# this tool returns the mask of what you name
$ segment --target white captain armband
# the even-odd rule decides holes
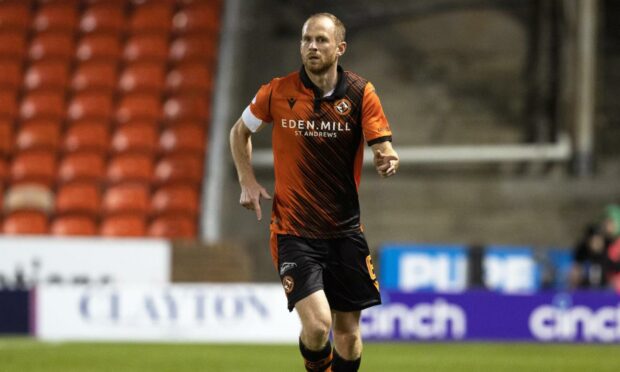
[[[256,131],[262,123],[262,120],[258,118],[251,112],[249,104],[242,114],[242,119],[248,129],[252,132],[256,132]]]

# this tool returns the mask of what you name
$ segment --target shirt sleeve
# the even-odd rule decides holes
[[[244,111],[242,115],[242,118],[247,127],[253,132],[259,127],[262,122],[269,123],[273,121],[270,111],[270,104],[272,88],[271,83],[261,86],[261,87],[249,105]]]
[[[369,146],[378,143],[392,140],[392,133],[378,96],[372,83],[368,82],[365,87],[362,105],[362,126],[364,137]]]

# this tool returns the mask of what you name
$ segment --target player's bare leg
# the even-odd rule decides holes
[[[332,356],[331,344],[329,341],[329,336],[332,323],[331,311],[327,299],[323,290],[315,292],[296,303],[295,307],[300,317],[302,328],[300,336],[300,349],[305,361],[306,371],[330,371]]]
[[[357,371],[360,365],[362,349],[362,342],[359,323],[361,314],[361,311],[345,312],[333,311],[333,335],[335,351],[334,355],[332,368],[334,372],[345,371]]]

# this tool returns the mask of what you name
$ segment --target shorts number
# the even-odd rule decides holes
[[[366,258],[366,263],[369,273],[371,280],[376,280],[377,277],[375,273],[373,263],[372,265],[372,260],[370,255],[369,254]]]

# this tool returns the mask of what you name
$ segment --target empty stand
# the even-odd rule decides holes
[[[0,159],[1,159],[11,153],[13,149],[14,138],[13,129],[13,125],[12,121],[5,119],[0,119]]]
[[[47,119],[60,121],[64,119],[66,110],[65,99],[65,93],[58,91],[32,91],[23,97],[20,108],[20,117],[22,120],[43,119]]]
[[[115,156],[111,158],[107,168],[107,172],[106,177],[108,182],[113,183],[119,183],[123,182],[134,181],[146,184],[150,184],[153,178],[154,168],[153,160],[151,155],[138,153],[129,153]]]
[[[118,87],[120,92],[127,94],[128,93],[147,93],[157,95],[161,94],[163,90],[165,81],[165,67],[164,63],[159,62],[147,62],[143,63],[138,63],[127,65],[121,74]]]
[[[9,90],[0,90],[0,118],[3,118],[11,120],[17,115],[17,95],[15,91]]]
[[[9,30],[0,30],[0,58],[12,59],[20,61],[23,60],[26,53],[27,46],[25,33],[19,32],[15,30],[11,29]]]
[[[149,188],[146,184],[140,183],[126,183],[109,187],[106,190],[103,197],[103,211],[105,215],[124,214],[138,214],[142,216],[146,216],[149,210],[150,202],[150,193]]]
[[[28,210],[23,210],[10,213],[4,219],[2,232],[7,235],[40,234],[47,234],[49,230],[48,217],[44,212]]]
[[[100,182],[105,178],[106,162],[102,154],[94,152],[79,152],[75,153],[66,154],[60,162],[57,181],[61,183],[82,181],[89,182]]]
[[[113,106],[113,96],[110,94],[92,91],[75,94],[69,103],[67,111],[68,118],[70,121],[91,120],[98,120],[107,121],[112,118]]]
[[[126,22],[125,17],[125,4],[121,1],[100,1],[89,5],[83,14],[79,22],[79,30],[83,33],[99,33],[104,34],[119,35],[124,31]]]
[[[42,4],[37,11],[32,24],[32,29],[38,32],[53,31],[60,32],[73,33],[76,28],[78,21],[78,8],[68,0],[63,2],[54,2]]]
[[[0,30],[12,30],[24,32],[30,27],[31,20],[30,5],[27,1],[4,1],[0,3]]]
[[[68,127],[64,135],[64,140],[63,147],[64,151],[69,152],[88,151],[102,154],[107,153],[110,142],[110,136],[107,122],[94,120],[94,121],[85,120],[76,122]]]
[[[102,222],[100,228],[100,235],[107,237],[143,237],[147,234],[146,220],[145,216],[134,214],[128,214],[124,215],[114,215],[105,217]]]
[[[201,95],[206,95],[211,92],[213,84],[213,73],[206,63],[193,63],[189,63],[181,64],[172,69],[168,74],[166,80],[166,89],[170,94],[189,93],[193,93]],[[205,101],[208,97],[204,97]]]
[[[217,34],[220,25],[219,12],[219,7],[211,3],[197,1],[190,4],[179,10],[173,17],[172,28],[173,32],[180,34],[186,34],[197,33],[201,34],[210,33]]]
[[[148,61],[162,62],[167,60],[168,54],[168,40],[167,35],[155,34],[140,34],[130,37],[127,41],[123,53],[123,57],[127,62]]]
[[[15,142],[15,146],[18,151],[39,150],[45,150],[55,152],[59,146],[61,138],[61,134],[60,123],[47,120],[39,120],[24,124],[19,127]]]
[[[117,83],[116,83],[118,74],[116,64],[114,63],[102,61],[96,62],[85,62],[78,65],[75,72],[73,74],[71,82],[71,89],[76,92],[91,91],[97,91],[107,93],[111,93],[115,91]]]
[[[90,61],[103,61],[114,62],[119,60],[122,54],[122,45],[119,36],[114,34],[87,34],[80,39],[75,50],[75,57],[79,62]]]
[[[198,123],[185,123],[170,127],[163,131],[160,137],[160,148],[163,153],[180,153],[184,152],[193,154],[197,156],[203,156],[206,147],[205,132],[204,127]]]
[[[164,156],[157,164],[155,168],[155,182],[160,185],[185,183],[196,187],[201,184],[202,180],[203,164],[202,157],[186,154],[174,154],[172,155]]]
[[[0,74],[0,89],[4,89],[12,91],[16,90],[21,86],[22,82],[22,61],[15,59],[2,59],[0,62],[0,71],[2,71],[2,74]]]
[[[0,157],[0,188],[1,188],[3,184],[7,183],[7,181],[9,177],[9,173],[7,161],[2,157]],[[0,200],[2,199],[0,196]]]
[[[148,235],[152,237],[166,238],[186,239],[195,237],[197,233],[196,220],[190,217],[180,215],[182,216],[161,216],[154,219],[149,226],[148,231]]]
[[[158,95],[144,94],[131,94],[121,98],[120,102],[118,104],[115,117],[117,122],[122,125],[135,121],[143,120],[157,122],[161,119],[162,115],[161,101]]]
[[[64,91],[67,86],[69,78],[69,66],[66,62],[60,61],[50,61],[44,60],[31,65],[26,72],[24,78],[24,88],[27,90],[53,90]]]
[[[64,216],[58,216],[54,218],[51,224],[50,231],[51,235],[64,236],[90,236],[98,234],[98,227],[94,218],[84,215],[68,215]]]
[[[154,193],[151,202],[151,212],[155,215],[185,215],[194,218],[198,215],[199,201],[199,197],[198,190],[194,187],[184,184],[179,184],[177,185],[163,186]]]
[[[57,59],[69,63],[73,57],[75,48],[74,41],[74,36],[71,34],[59,32],[45,32],[34,35],[36,36],[31,40],[28,51],[28,56],[32,61],[49,60]]]
[[[132,34],[147,33],[159,33],[167,35],[170,31],[172,26],[172,18],[173,10],[170,3],[159,1],[158,2],[150,1],[136,5],[129,21],[129,29]]]
[[[43,151],[29,151],[15,154],[12,161],[10,171],[11,181],[13,184],[24,183],[34,183],[43,185],[50,188],[55,182],[56,170],[56,156],[55,152]]]
[[[154,154],[157,148],[158,139],[159,135],[156,127],[147,122],[135,122],[135,123],[123,126],[117,128],[113,136],[111,144],[112,151],[118,153],[137,152],[147,154]]]
[[[171,97],[164,103],[164,114],[165,120],[169,123],[175,123],[189,121],[203,121],[210,118],[209,104],[204,97],[197,95],[180,95]]]
[[[180,36],[173,41],[170,47],[170,60],[176,63],[185,62],[196,62],[211,63],[214,59],[216,51],[215,42],[214,38],[205,37],[201,35],[188,35],[186,36]]]
[[[59,187],[56,193],[55,206],[55,210],[57,214],[81,214],[89,216],[93,219],[100,212],[101,204],[101,193],[98,184],[93,182],[76,182],[63,185]]]

